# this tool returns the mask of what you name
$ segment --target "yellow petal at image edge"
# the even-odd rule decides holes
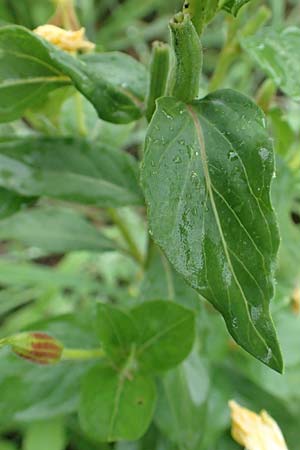
[[[236,442],[245,447],[245,450],[288,450],[282,432],[277,424],[267,412],[261,411],[259,415],[241,406],[233,400],[228,403],[231,411],[232,427],[232,437]]]

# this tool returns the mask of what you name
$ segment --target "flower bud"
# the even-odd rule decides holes
[[[46,365],[55,364],[61,360],[63,349],[63,345],[58,341],[52,337],[42,332],[24,332],[11,337],[6,342],[11,345],[12,351],[19,356],[32,362],[37,364]]]

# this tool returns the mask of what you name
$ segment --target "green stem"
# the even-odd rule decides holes
[[[179,13],[174,16],[170,23],[170,27],[172,39],[172,45],[175,57],[175,63],[170,86],[171,95],[184,102],[188,103],[198,96],[202,66],[202,62],[203,56],[201,42],[194,26],[188,14]]]
[[[256,101],[257,103],[266,114],[270,109],[271,104],[275,94],[276,94],[277,89],[275,84],[273,80],[267,78],[261,86],[257,92],[256,97]]]
[[[116,209],[110,207],[107,211],[112,220],[119,229],[128,246],[129,251],[131,255],[136,261],[136,262],[142,266],[144,266],[144,257],[140,251],[130,232],[127,227],[122,218],[118,213]]]
[[[55,0],[56,5],[57,3],[57,8],[56,13],[54,17],[61,17],[62,24],[65,29],[70,30],[76,30],[80,28],[80,24],[77,15],[74,4],[74,0]]]
[[[209,85],[209,91],[213,91],[217,89],[221,86],[225,79],[231,66],[240,54],[241,52],[241,47],[239,41],[240,37],[244,38],[254,34],[268,21],[271,16],[271,12],[266,6],[261,6],[254,17],[248,21],[248,22],[239,32],[239,28],[233,24],[229,33],[229,37],[221,53],[214,73]]]
[[[150,83],[146,106],[146,117],[149,123],[152,118],[153,114],[155,110],[156,100],[161,97],[165,94],[168,80],[170,64],[170,49],[169,45],[161,42],[157,41],[153,43],[151,63],[150,66]]]
[[[102,358],[106,355],[102,349],[64,349],[63,352],[61,359],[64,360],[78,361],[95,359]]]

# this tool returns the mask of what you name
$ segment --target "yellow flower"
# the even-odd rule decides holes
[[[34,30],[36,34],[65,51],[73,53],[79,51],[90,51],[95,48],[95,44],[92,43],[85,39],[85,28],[82,28],[76,31],[68,31],[53,25],[48,24],[46,25],[40,26]]]
[[[232,426],[232,438],[241,445],[245,447],[246,450],[288,450],[284,439],[280,429],[276,422],[265,411],[261,411],[259,415],[247,409],[240,406],[234,401],[230,401],[229,404],[231,410]]]

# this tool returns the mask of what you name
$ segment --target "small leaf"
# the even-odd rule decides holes
[[[295,27],[291,27],[280,31],[269,28],[264,30],[256,35],[242,39],[241,43],[243,47],[260,67],[275,83],[284,93],[296,100],[300,100],[300,85],[299,72],[300,66],[298,57],[300,45],[300,28]]]
[[[0,185],[26,196],[44,196],[82,203],[93,204],[104,207],[113,207],[142,204],[143,200],[137,180],[138,168],[134,159],[127,153],[99,144],[92,144],[84,139],[38,138],[13,139],[0,142]]]
[[[137,119],[141,116],[141,102],[147,90],[147,80],[146,69],[139,63],[127,55],[116,53],[102,55],[98,54],[76,58],[51,44],[25,28],[13,25],[0,28],[0,88],[1,96],[0,121],[9,121],[21,116],[25,110],[53,90],[59,87],[73,84],[95,107],[99,115],[102,119],[116,123],[128,123]],[[119,74],[125,75],[123,79]]]
[[[117,365],[128,359],[132,349],[135,349],[134,354],[138,367],[147,371],[156,371],[166,370],[177,365],[188,356],[192,348],[195,337],[195,317],[193,311],[172,302],[159,300],[144,303],[134,308],[128,312],[124,312],[118,308],[108,305],[102,304],[98,306],[98,318],[97,322],[98,334],[104,349]]]
[[[119,365],[127,359],[130,353],[132,344],[133,344],[137,341],[138,331],[130,312],[124,311],[116,307],[114,307],[108,304],[99,304],[97,311],[97,331],[102,346],[105,352],[115,363]]]
[[[70,209],[56,208],[38,208],[20,212],[7,219],[0,221],[0,239],[7,240],[11,239],[22,242],[26,245],[39,248],[50,253],[62,253],[74,250],[88,250],[94,252],[114,250],[115,246],[114,243],[104,236],[104,235],[85,220],[82,215]]]
[[[146,302],[132,310],[132,315],[139,330],[139,335],[136,352],[140,367],[148,371],[151,370],[157,371],[164,370],[174,367],[187,357],[191,350],[195,339],[195,317],[192,311],[177,304],[167,301],[158,301]]]
[[[269,311],[269,303],[274,291],[273,271],[279,244],[277,225],[270,199],[270,185],[274,171],[273,148],[265,129],[265,120],[261,111],[246,97],[231,90],[223,90],[210,95],[202,100],[187,105],[173,98],[165,98],[158,101],[158,108],[152,120],[146,139],[145,155],[142,170],[142,182],[147,203],[151,231],[156,242],[160,245],[175,268],[195,289],[221,312],[234,339],[250,353],[274,369],[282,371],[282,358],[273,323]]]
[[[153,414],[156,401],[156,390],[155,385],[152,379],[146,376],[136,375],[132,378],[126,378],[123,374],[119,374],[110,368],[94,367],[84,379],[81,395],[79,410],[79,416],[81,425],[85,433],[92,439],[102,442],[106,441],[110,442],[118,440],[135,440],[140,438],[146,431],[151,421]]]

